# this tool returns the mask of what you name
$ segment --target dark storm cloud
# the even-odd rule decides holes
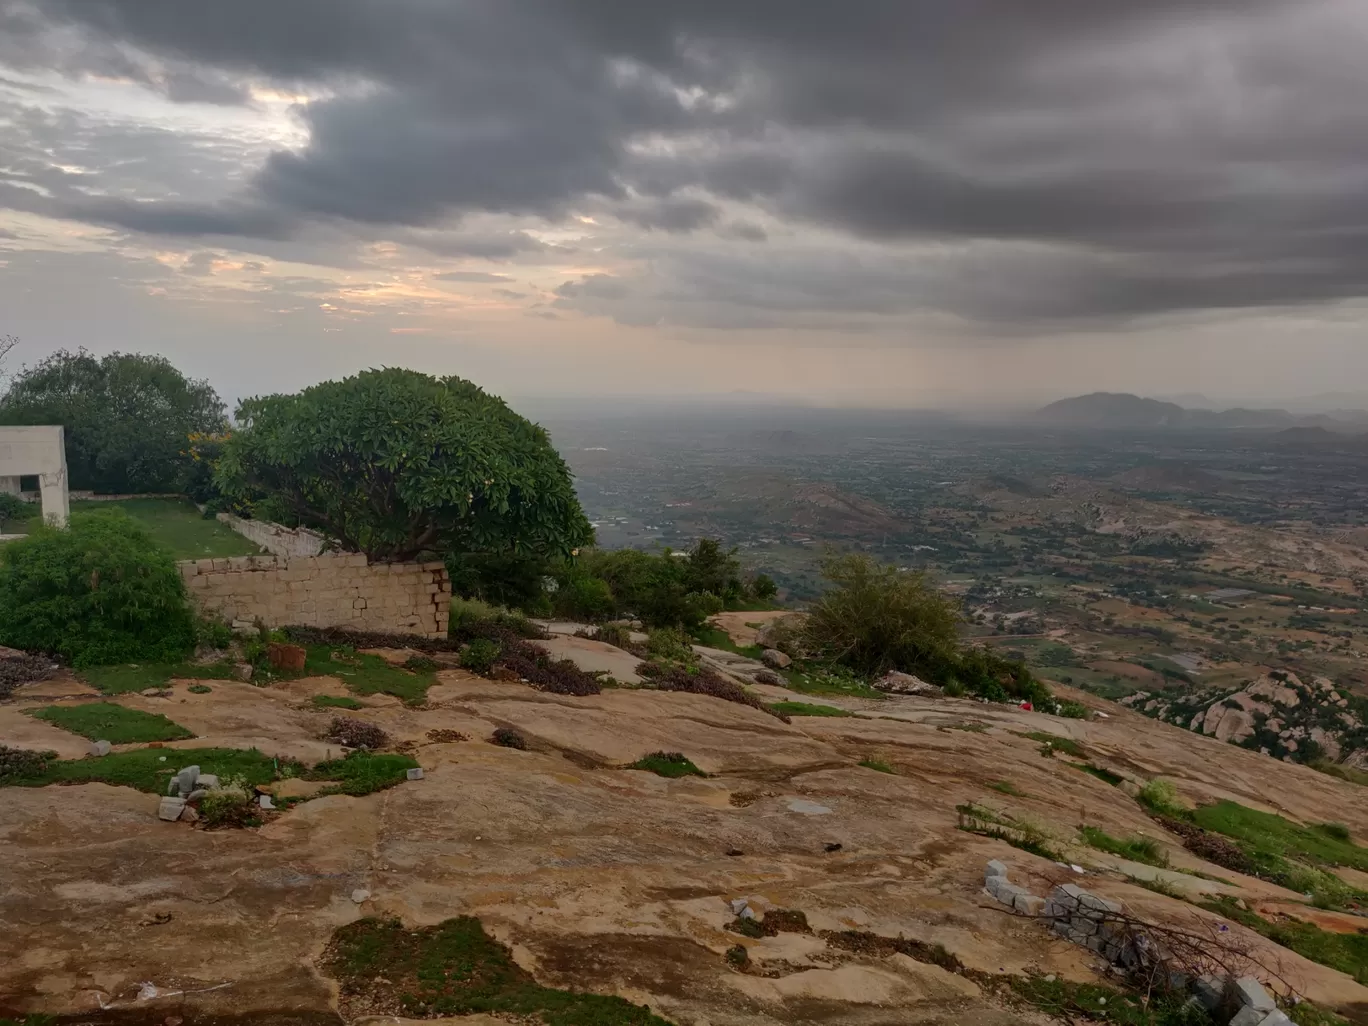
[[[245,81],[314,85],[334,93],[302,110],[311,138],[302,150],[274,152],[238,193],[201,204],[56,195],[50,203],[68,216],[159,234],[281,236],[318,220],[386,227],[454,254],[509,259],[545,249],[529,235],[448,236],[439,227],[465,215],[490,213],[553,220],[583,211],[672,236],[707,233],[716,253],[770,236],[757,220],[821,229],[853,242],[887,247],[898,282],[855,261],[810,275],[786,259],[789,283],[767,282],[763,258],[736,270],[763,295],[783,295],[788,308],[845,312],[855,296],[868,314],[892,315],[908,308],[895,294],[970,318],[1063,320],[1355,298],[1368,292],[1368,92],[1368,13],[1355,0],[1150,0],[1144,4],[1050,0],[849,0],[297,0],[196,4],[164,0],[0,0],[0,60],[142,77],[168,93],[189,73],[203,96],[233,103]],[[641,288],[594,280],[571,284],[559,301],[650,322],[645,296],[670,307],[672,295],[737,311],[762,306],[724,279],[698,274]],[[908,253],[943,243],[982,248],[977,289]],[[666,265],[685,275],[694,251]]]

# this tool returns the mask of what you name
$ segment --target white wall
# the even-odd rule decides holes
[[[0,427],[0,490],[18,493],[20,476],[35,475],[39,476],[43,514],[46,519],[64,525],[69,517],[69,502],[63,426],[22,426]]]

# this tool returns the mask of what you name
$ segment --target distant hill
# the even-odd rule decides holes
[[[1098,392],[1065,399],[1050,404],[1037,412],[1036,417],[1043,421],[1063,426],[1109,428],[1152,428],[1181,426],[1188,411],[1176,404],[1124,393]]]
[[[1175,403],[1123,393],[1098,392],[1056,401],[1036,412],[1035,420],[1062,427],[1102,429],[1203,429],[1280,431],[1309,427],[1345,431],[1357,426],[1352,421],[1336,419],[1322,414],[1299,416],[1282,409],[1254,409],[1238,408],[1219,410],[1185,408]]]

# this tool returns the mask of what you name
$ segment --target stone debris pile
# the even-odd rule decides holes
[[[1093,894],[1074,884],[1057,885],[1045,898],[1009,881],[1007,865],[994,859],[985,867],[984,888],[994,899],[1020,913],[1042,918],[1056,934],[1103,957],[1107,962],[1129,973],[1144,968],[1165,972],[1172,989],[1191,993],[1190,1001],[1200,1005],[1228,1026],[1291,1026],[1292,1022],[1258,980],[1250,976],[1189,976],[1174,966],[1171,954],[1130,917],[1126,917],[1122,904]]]
[[[220,789],[221,785],[217,776],[212,774],[202,774],[198,765],[192,765],[179,770],[169,781],[167,795],[162,798],[158,810],[158,818],[164,821],[173,822],[184,819],[193,822],[199,818],[195,805],[212,790]]]

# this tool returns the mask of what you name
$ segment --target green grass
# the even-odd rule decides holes
[[[352,697],[327,695],[314,695],[311,699],[312,705],[322,708],[341,708],[351,710],[358,710],[363,708],[362,704]]]
[[[893,774],[896,772],[892,766],[886,762],[879,760],[870,758],[859,761],[859,765],[862,767],[884,773]]]
[[[700,645],[730,652],[750,658],[759,660],[764,651],[763,647],[758,645],[738,646],[727,632],[708,623],[692,631],[692,637]]]
[[[1030,732],[1019,735],[1042,744],[1041,755],[1052,756],[1056,751],[1074,758],[1085,759],[1087,755],[1080,744],[1069,738],[1061,737],[1044,732]]]
[[[338,793],[358,797],[391,787],[405,780],[409,769],[418,767],[418,762],[408,755],[354,751],[343,758],[319,763],[308,772],[309,779],[335,781],[337,786],[325,788],[324,793]]]
[[[956,806],[958,817],[958,828],[967,832],[1002,840],[1016,848],[1056,862],[1062,861],[1062,857],[1053,847],[1046,832],[1034,824],[976,803],[972,802]]]
[[[1007,976],[1004,981],[1015,995],[1043,1012],[1053,1020],[1068,1022],[1095,1021],[1121,1026],[1210,1026],[1213,1020],[1205,1012],[1183,1007],[1184,995],[1156,995],[1146,1004],[1139,996],[1122,992],[1100,984],[1071,982],[1060,978],[1033,974],[1025,976]]]
[[[253,555],[261,551],[258,546],[214,519],[205,519],[193,503],[187,500],[171,498],[113,500],[112,502],[75,500],[70,504],[72,513],[118,507],[143,526],[179,560]],[[42,519],[40,514],[25,522],[7,525],[6,532],[27,533]]]
[[[127,708],[113,703],[100,702],[71,706],[51,706],[29,711],[31,716],[92,740],[106,740],[113,744],[122,744],[180,740],[192,738],[193,733],[164,716]]]
[[[105,695],[115,695],[141,691],[150,688],[162,688],[172,679],[228,680],[236,679],[234,663],[225,661],[206,665],[186,663],[173,664],[157,663],[128,664],[82,669],[79,674],[82,679]]]
[[[1003,780],[989,783],[987,786],[993,790],[1003,794],[1015,797],[1026,797],[1012,782]]]
[[[1238,841],[1258,863],[1271,863],[1281,858],[1305,861],[1314,865],[1339,866],[1368,870],[1368,850],[1339,835],[1334,824],[1318,826],[1302,826],[1275,814],[1259,812],[1228,800],[1196,809],[1192,814],[1193,821],[1205,829],[1226,835]]]
[[[789,689],[800,693],[818,695],[857,697],[876,699],[885,699],[887,695],[875,689],[865,680],[839,668],[828,668],[806,664],[796,663],[786,669],[773,671],[785,680]]]
[[[406,930],[399,921],[366,918],[339,928],[323,957],[322,968],[342,984],[344,1016],[349,1001],[355,1000],[358,1012],[425,1017],[497,1013],[510,1016],[539,1017],[548,1026],[670,1026],[668,1021],[620,997],[580,993],[541,986],[513,960],[511,950],[486,934],[478,918],[462,916],[428,927]]]
[[[309,646],[305,670],[301,676],[336,676],[354,693],[360,695],[387,694],[399,698],[409,705],[421,705],[425,702],[427,690],[437,681],[434,671],[416,672],[392,666],[378,656],[359,653],[351,649],[324,645]]]
[[[769,707],[773,712],[791,716],[849,717],[855,715],[846,710],[832,706],[792,701],[773,702]]]
[[[170,776],[183,767],[198,764],[203,772],[218,775],[222,781],[239,780],[248,787],[271,782],[280,774],[297,775],[297,764],[279,762],[254,749],[247,750],[211,748],[207,749],[141,749],[114,753],[101,758],[56,761],[49,764],[47,771],[40,775],[5,781],[12,786],[35,786],[97,782],[130,787],[153,794],[165,794]]]
[[[667,778],[678,778],[686,776],[707,776],[686,757],[680,753],[655,752],[636,761],[629,768],[648,771]]]
[[[1201,903],[1205,908],[1251,929],[1306,958],[1350,975],[1360,984],[1368,985],[1368,933],[1345,934],[1331,933],[1309,923],[1289,920],[1271,922],[1251,911],[1240,908],[1230,896],[1222,896]]]
[[[1167,867],[1169,860],[1166,851],[1155,839],[1141,836],[1120,839],[1113,837],[1097,827],[1085,826],[1080,829],[1080,836],[1084,843],[1098,850],[1110,853],[1129,860],[1161,868]]]

